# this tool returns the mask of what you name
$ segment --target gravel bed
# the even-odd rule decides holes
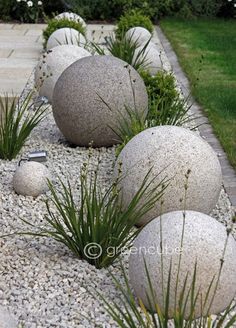
[[[119,294],[109,276],[107,269],[98,270],[84,261],[76,258],[62,245],[48,238],[25,237],[17,235],[0,240],[0,304],[9,307],[10,312],[18,319],[19,323],[23,323],[25,328],[68,328],[117,327],[104,310],[103,306],[91,295],[87,292],[86,288],[96,291],[100,291],[109,298],[118,300]],[[78,192],[80,167],[88,158],[88,149],[80,147],[72,148],[66,142],[55,124],[51,111],[48,118],[35,129],[17,159],[12,162],[0,160],[0,215],[1,219],[0,226],[1,233],[6,234],[16,231],[25,231],[27,227],[21,220],[23,218],[41,226],[46,209],[44,202],[45,195],[37,198],[19,196],[14,193],[12,185],[12,178],[19,160],[33,150],[45,150],[49,153],[46,165],[52,173],[56,185],[59,177],[65,182],[69,179],[74,193]],[[111,179],[115,157],[115,147],[93,149],[90,164],[91,170],[95,167],[99,158],[101,160],[99,181],[104,188],[108,185]],[[226,225],[230,225],[234,213],[224,189],[222,189],[219,201],[212,214],[217,219]],[[119,265],[113,265],[110,269],[117,278],[122,280]],[[32,89],[33,81],[32,76],[23,94]],[[124,265],[127,266],[128,256],[124,256]],[[93,321],[87,320],[86,317]],[[234,227],[234,235],[236,231]]]

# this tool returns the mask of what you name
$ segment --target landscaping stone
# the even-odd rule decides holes
[[[17,168],[13,178],[13,186],[16,193],[22,195],[27,196],[31,196],[36,197],[48,191],[47,179],[51,179],[50,173],[46,166],[38,162],[30,161],[31,162],[26,162],[22,164]]]
[[[145,57],[145,60],[146,64],[145,69],[152,75],[158,74],[157,73],[158,71],[163,70],[163,64],[161,60],[161,57],[160,48],[156,47],[158,46],[152,42],[150,42],[147,46],[143,54],[143,57]],[[143,50],[144,44],[142,46],[138,47],[135,51],[134,60],[136,59],[138,54]]]
[[[184,218],[182,210],[165,214],[155,219],[146,226],[145,226],[136,239],[133,246],[129,262],[129,272],[131,283],[137,297],[141,299],[146,307],[150,309],[150,307],[146,293],[150,294],[149,284],[145,268],[144,259],[145,259],[153,289],[156,296],[155,301],[163,311],[163,305],[165,301],[162,289],[163,285],[166,291],[170,264],[172,264],[170,293],[169,304],[169,317],[172,319],[175,307],[175,299],[179,300],[184,287],[184,283],[187,273],[188,277],[186,285],[185,297],[190,289],[193,279],[195,264],[197,265],[196,272],[195,296],[199,289],[199,295],[196,305],[194,316],[199,317],[202,313],[206,315],[206,311],[210,304],[215,288],[217,289],[209,314],[217,314],[223,311],[230,303],[235,296],[236,288],[235,282],[236,278],[236,243],[232,235],[229,235],[224,255],[224,249],[227,238],[226,227],[209,216],[198,212],[187,211],[183,235],[183,226]],[[201,310],[201,296],[204,303],[206,298],[207,292],[213,278],[214,278],[207,302],[203,312]],[[189,297],[187,304],[185,318],[190,314],[191,297]],[[178,290],[175,294],[180,255],[181,253],[181,260],[178,283]],[[183,245],[181,248],[181,242],[182,234],[183,236]],[[220,272],[220,267],[223,262],[221,273]],[[220,274],[220,276],[218,285],[217,280]],[[159,247],[162,242],[162,248]]]
[[[79,22],[83,25],[82,26],[86,28],[87,25],[86,24],[83,18],[80,16],[74,13],[68,12],[64,12],[60,14],[56,16],[55,15],[55,19],[61,20],[59,19],[65,19],[65,18],[70,20],[72,21]]]
[[[99,147],[104,146],[109,146],[118,143],[120,139],[113,130],[118,128],[121,122],[124,118],[129,119],[128,111],[137,111],[140,115],[147,112],[148,100],[146,89],[143,81],[139,75],[133,68],[123,61],[112,56],[90,56],[79,60],[74,63],[64,71],[58,80],[55,87],[53,97],[53,112],[55,120],[59,128],[68,141],[76,145],[87,146],[93,142],[93,146]]]
[[[57,46],[61,45],[72,44],[76,45],[81,46],[85,45],[86,41],[83,35],[76,30],[72,28],[61,28],[52,33],[47,42],[47,50],[49,50]]]
[[[15,320],[8,310],[5,308],[1,306],[0,307],[0,328],[17,328],[17,324]]]
[[[169,181],[169,185],[166,190],[162,199],[163,205],[157,202],[153,209],[141,220],[140,225],[144,224],[163,213],[184,209],[197,211],[209,214],[215,206],[218,200],[222,184],[222,177],[220,163],[213,149],[200,137],[195,133],[185,128],[173,126],[160,126],[145,130],[137,135],[129,141],[120,154],[117,160],[115,177],[117,174],[117,168],[120,162],[122,163],[122,173],[124,177],[120,182],[121,191],[124,202],[124,207],[127,207],[132,198],[140,187],[143,180],[150,169],[152,169],[150,178],[156,178],[152,184],[160,183],[165,177]],[[190,170],[188,181],[185,177]],[[185,185],[187,181],[187,189],[185,197]]]
[[[138,42],[140,46],[144,46],[148,41],[149,40],[150,40],[152,36],[150,32],[145,28],[141,27],[133,27],[126,32],[125,36],[128,38],[132,38],[132,40],[137,41],[139,41]]]
[[[62,72],[74,62],[84,57],[92,55],[88,51],[81,47],[74,45],[60,45],[50,50],[42,56],[40,61],[35,71],[35,80],[36,86],[39,91],[40,96],[44,96],[48,99],[49,103],[52,103],[53,92],[56,83]]]

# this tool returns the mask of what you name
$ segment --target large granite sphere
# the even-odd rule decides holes
[[[51,34],[47,42],[47,47],[46,45],[47,50],[49,50],[60,45],[66,45],[71,44],[79,46],[84,46],[86,43],[86,41],[83,35],[76,30],[72,28],[62,28],[57,30]]]
[[[15,173],[13,177],[13,187],[16,193],[21,195],[37,197],[41,194],[45,193],[48,189],[47,179],[51,179],[50,173],[46,166],[40,163],[32,161],[30,161],[22,164],[17,168]]]
[[[55,87],[53,97],[53,112],[55,120],[59,128],[68,141],[74,144],[82,146],[88,146],[92,141],[94,147],[109,146],[118,143],[120,140],[113,130],[118,128],[123,120],[129,120],[129,111],[137,111],[137,114],[142,115],[147,112],[148,100],[146,89],[142,79],[139,75],[133,68],[123,61],[112,56],[89,56],[81,59],[73,64],[64,71],[58,80]]]
[[[129,39],[131,39],[130,38],[136,42],[137,41],[140,46],[144,46],[151,38],[152,36],[151,34],[146,28],[142,27],[133,27],[126,32],[125,37]]]
[[[72,21],[78,22],[82,24],[82,26],[86,28],[86,24],[83,18],[80,16],[74,13],[70,12],[64,12],[60,14],[56,16],[55,15],[55,19],[59,20],[62,19],[68,19]]]
[[[51,104],[52,102],[52,98],[55,85],[62,72],[74,62],[84,57],[92,55],[88,51],[81,47],[74,45],[62,45],[55,47],[44,54],[41,58],[36,68],[35,73],[35,83],[40,95],[46,97]]]
[[[145,69],[152,75],[156,75],[158,71],[163,70],[163,66],[160,55],[162,55],[158,46],[152,42],[150,42],[145,49],[143,57],[145,57],[146,64]],[[134,60],[138,57],[137,56],[142,50],[144,46],[144,44],[143,44],[135,50],[134,59],[132,60],[136,61]]]
[[[163,213],[170,212],[183,209],[192,210],[209,214],[215,206],[218,200],[222,185],[222,176],[220,163],[214,151],[207,142],[195,133],[185,128],[173,126],[160,126],[145,130],[137,135],[124,147],[117,160],[115,174],[117,175],[118,168],[120,161],[122,164],[122,173],[124,176],[120,182],[121,192],[123,199],[124,207],[127,207],[133,197],[140,187],[143,180],[147,173],[151,169],[150,179],[154,179],[153,187],[159,183],[166,177],[169,181],[169,185],[165,191],[162,200],[163,204],[157,202],[153,209],[140,221],[140,226]],[[186,179],[188,188],[186,193],[185,187]]]
[[[184,215],[182,211],[178,211],[165,214],[155,219],[144,227],[134,242],[131,252],[129,262],[129,273],[132,286],[137,297],[141,299],[146,307],[150,309],[146,293],[150,294],[149,285],[146,272],[144,259],[145,259],[153,289],[156,295],[154,303],[159,305],[162,310],[164,302],[163,287],[166,295],[169,270],[172,261],[169,313],[169,318],[173,317],[175,306],[175,300],[179,300],[184,287],[184,283],[187,273],[188,277],[186,286],[185,299],[193,281],[194,269],[196,263],[196,276],[195,297],[199,289],[199,296],[197,300],[194,314],[196,318],[206,313],[215,290],[216,288],[216,293],[210,310],[210,314],[218,314],[226,308],[234,297],[236,292],[236,243],[233,237],[229,235],[227,240],[227,236],[226,227],[211,217],[202,213],[191,211],[186,211],[185,223],[183,232]],[[214,279],[204,311],[201,311],[201,296],[204,301],[206,298],[206,294],[211,283],[212,279]],[[191,298],[189,296],[186,309],[185,318],[190,314],[190,308]],[[218,284],[217,280],[219,276],[222,259],[224,260]],[[179,265],[180,253],[182,257],[180,267]],[[177,279],[178,285],[177,293],[175,292]],[[183,245],[181,248],[181,239],[183,235]],[[224,250],[226,239],[227,243],[224,255]],[[179,267],[179,280],[177,277]],[[162,242],[162,248],[159,247]]]

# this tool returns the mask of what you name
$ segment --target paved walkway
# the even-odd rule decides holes
[[[211,145],[218,155],[222,170],[224,187],[229,197],[232,204],[236,209],[236,172],[230,164],[224,151],[220,143],[214,134],[213,130],[207,118],[203,117],[203,121],[209,123],[199,127],[200,132],[202,137]],[[164,49],[168,58],[170,62],[177,79],[181,85],[182,90],[186,97],[190,95],[190,87],[189,82],[187,78],[179,64],[178,59],[169,42],[159,27],[157,27],[157,32]],[[196,116],[205,116],[204,115],[201,108],[192,98],[193,105],[191,109]]]

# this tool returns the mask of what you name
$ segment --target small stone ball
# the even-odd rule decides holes
[[[196,133],[184,128],[175,126],[157,126],[146,130],[140,133],[128,142],[121,152],[116,162],[115,175],[117,178],[119,163],[122,163],[122,175],[124,175],[120,182],[121,194],[123,199],[124,207],[126,208],[140,187],[149,170],[151,169],[150,179],[154,179],[152,187],[157,186],[162,180],[166,178],[169,184],[162,198],[143,218],[140,222],[140,225],[146,224],[147,222],[163,213],[186,209],[187,210],[192,210],[209,214],[217,204],[222,186],[222,176],[220,163],[214,151],[206,141],[205,141]],[[187,191],[185,188],[187,184]]]
[[[156,75],[158,71],[159,71],[163,70],[163,66],[160,55],[162,55],[158,46],[152,42],[150,42],[147,46],[144,52],[143,57],[145,57],[145,60],[146,64],[145,69],[152,75]],[[138,47],[135,51],[134,57],[133,61],[135,61],[138,55],[142,50],[144,46],[143,44],[142,46]]]
[[[40,163],[32,161],[30,161],[21,164],[17,169],[13,177],[13,187],[16,193],[21,195],[28,196],[36,197],[48,191],[47,179],[51,180],[51,175],[49,171],[46,166]]]
[[[129,39],[131,38],[134,42],[138,41],[138,42],[140,46],[144,46],[152,37],[152,35],[146,28],[142,27],[133,27],[126,32],[125,37]]]
[[[86,28],[87,25],[86,24],[83,18],[80,16],[74,13],[70,12],[64,12],[60,14],[56,16],[55,15],[55,19],[59,20],[62,19],[68,19],[72,21],[78,22],[82,24],[82,26]]]
[[[195,267],[196,266],[195,297],[199,289],[199,294],[197,300],[194,314],[195,318],[205,315],[215,290],[216,292],[209,314],[217,314],[225,310],[235,296],[236,290],[236,243],[231,234],[227,237],[226,227],[211,217],[202,213],[191,211],[185,211],[185,225],[184,222],[184,215],[182,211],[178,211],[165,214],[153,220],[144,227],[135,240],[131,252],[129,262],[129,274],[131,284],[137,297],[141,299],[146,307],[154,309],[154,304],[158,304],[162,311],[164,302],[163,288],[166,295],[167,290],[169,270],[172,265],[171,272],[169,306],[169,311],[168,315],[171,319],[175,311],[175,300],[180,300],[180,295],[184,288],[184,283],[187,273],[188,275],[186,286],[185,300],[187,296],[187,291],[191,290]],[[146,292],[150,297],[150,285],[148,282],[147,273],[144,260],[145,260],[154,293],[156,295],[152,306],[150,306]],[[206,295],[212,281],[213,280],[212,286],[203,313],[201,310],[201,296],[203,301],[206,300]],[[191,306],[191,297],[189,297],[186,306],[185,318],[189,317]],[[183,244],[181,248],[181,241],[183,235]],[[181,261],[179,267],[180,253],[181,255]],[[176,293],[176,286],[178,280],[178,287]]]
[[[130,65],[114,56],[103,56],[92,56],[83,58],[75,62],[65,70],[59,78],[54,89],[53,100],[53,114],[57,125],[62,133],[68,141],[76,145],[84,146],[88,146],[92,143],[94,147],[110,146],[119,143],[120,139],[114,130],[118,131],[118,129],[123,121],[129,122],[129,112],[136,112],[138,116],[147,115],[148,99],[146,88],[142,79],[138,73]]]
[[[57,46],[62,45],[66,45],[71,44],[84,47],[83,46],[86,44],[86,40],[83,35],[76,30],[72,28],[62,28],[57,30],[51,34],[47,42],[47,47],[46,45],[47,50],[49,50]]]
[[[88,51],[81,47],[74,45],[61,45],[51,49],[42,56],[36,68],[35,73],[35,81],[36,87],[39,91],[39,95],[47,98],[50,104],[52,102],[53,92],[56,83],[62,72],[74,62],[84,57],[92,55]]]

